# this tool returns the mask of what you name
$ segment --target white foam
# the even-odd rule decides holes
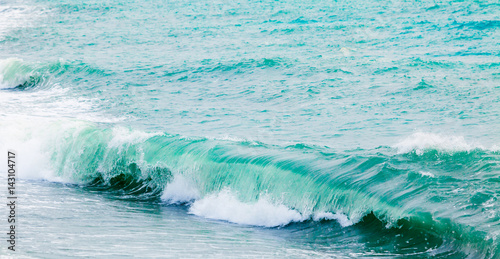
[[[48,160],[49,156],[41,150],[41,143],[33,139],[25,142],[18,142],[12,141],[13,144],[0,145],[1,154],[7,154],[7,151],[13,151],[16,155],[15,159],[16,163],[16,176],[20,179],[34,179],[38,180],[61,181],[60,177],[56,177],[48,164]],[[0,163],[1,169],[7,168],[6,162],[3,158]]]
[[[161,199],[171,204],[177,204],[190,202],[195,200],[199,198],[200,194],[193,180],[183,175],[178,174],[174,176],[173,182],[168,183],[161,197]]]
[[[7,150],[15,150],[16,156],[17,176],[21,179],[28,179],[45,180],[57,182],[72,182],[68,179],[64,180],[63,178],[57,175],[51,166],[51,155],[47,148],[47,143],[61,135],[66,128],[71,127],[80,127],[80,125],[75,125],[72,121],[56,122],[54,120],[39,118],[16,116],[15,121],[11,118],[3,118],[0,124],[0,151],[6,155]],[[1,167],[6,168],[6,161],[1,160]]]
[[[346,215],[338,213],[334,214],[330,212],[319,212],[321,213],[317,213],[313,216],[313,220],[317,221],[324,220],[336,220],[342,227],[346,227],[351,226],[355,223],[346,216]]]
[[[420,132],[416,132],[402,141],[393,146],[393,147],[397,148],[399,154],[408,153],[414,151],[416,154],[421,155],[427,150],[431,149],[435,150],[451,152],[465,151],[469,151],[477,148],[484,149],[484,147],[480,145],[476,145],[467,143],[463,136],[450,136],[442,135],[431,133]]]
[[[288,208],[284,205],[280,204],[274,204],[265,197],[261,197],[256,203],[246,203],[239,201],[230,190],[226,189],[218,193],[210,195],[194,202],[189,210],[189,213],[207,218],[227,221],[239,224],[259,226],[270,227],[283,226],[293,222],[299,222],[308,219],[298,212]]]
[[[419,171],[419,173],[423,176],[425,176],[433,178],[435,177],[435,175],[429,172],[425,171]]]

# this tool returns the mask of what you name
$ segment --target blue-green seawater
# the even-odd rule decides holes
[[[4,240],[0,246],[1,255],[23,258],[118,257],[163,258],[221,257],[446,258],[500,258],[500,3],[496,1],[236,1],[0,0],[0,133],[2,202],[7,200],[7,149],[16,153],[18,203],[16,252],[9,251]],[[6,207],[2,209],[2,233],[8,229]]]

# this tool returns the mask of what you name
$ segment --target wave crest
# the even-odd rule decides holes
[[[414,152],[418,155],[423,155],[427,151],[437,151],[453,153],[456,152],[468,152],[476,149],[487,150],[484,146],[478,144],[472,143],[467,142],[463,136],[450,136],[431,133],[421,132],[416,132],[393,146],[399,154],[404,154]],[[493,146],[490,150],[494,151],[496,146]]]

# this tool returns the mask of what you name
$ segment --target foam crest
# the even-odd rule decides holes
[[[397,148],[399,154],[409,153],[413,151],[418,155],[422,155],[426,150],[436,150],[440,151],[451,152],[470,151],[477,148],[484,149],[481,145],[474,145],[466,142],[463,136],[450,136],[435,134],[433,133],[417,132],[406,138],[392,147]]]
[[[274,204],[265,197],[261,197],[256,203],[247,203],[241,202],[229,189],[225,189],[216,194],[209,195],[193,203],[189,211],[192,214],[212,219],[223,220],[239,224],[269,227],[283,226],[293,222],[300,222],[308,219],[296,211],[288,208],[284,205],[280,204]]]

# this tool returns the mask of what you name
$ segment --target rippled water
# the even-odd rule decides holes
[[[405,256],[420,258],[498,258],[500,251],[500,160],[500,45],[500,4],[496,1],[455,2],[425,1],[344,2],[324,1],[235,1],[231,2],[153,1],[0,1],[0,149],[17,151],[20,200],[19,249],[14,255],[2,246],[2,254],[31,257],[69,256],[210,257],[306,257],[319,256],[346,257]],[[3,183],[7,166],[4,160],[1,167]]]

